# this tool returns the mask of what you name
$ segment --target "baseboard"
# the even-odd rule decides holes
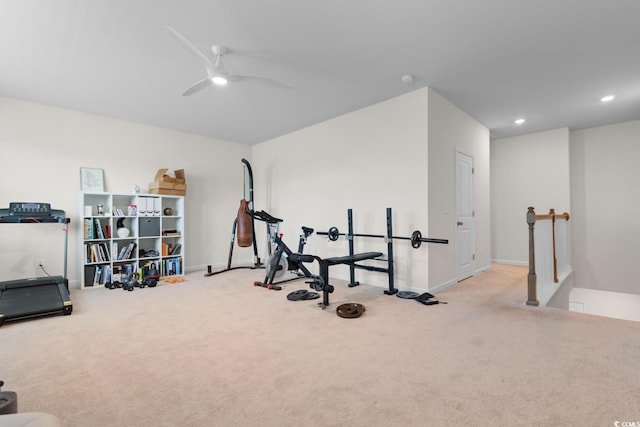
[[[492,263],[509,265],[524,266],[528,266],[528,262],[526,261],[513,260],[497,259],[492,259],[491,261]]]
[[[446,289],[457,284],[458,283],[454,278],[450,280],[435,286],[429,288],[429,293],[434,293],[445,290]]]

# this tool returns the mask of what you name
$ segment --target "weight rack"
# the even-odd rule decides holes
[[[407,240],[411,241],[413,248],[418,248],[422,242],[444,244],[448,244],[448,240],[444,239],[422,238],[420,231],[415,231],[411,237],[393,236],[392,221],[392,208],[386,208],[386,235],[366,234],[354,233],[353,226],[353,209],[349,208],[347,212],[348,220],[348,233],[345,234],[341,233],[334,227],[328,232],[317,232],[318,235],[328,235],[330,240],[337,240],[339,235],[345,236],[349,246],[349,256],[355,256],[354,243],[354,237],[383,238],[387,244],[387,268],[369,265],[362,265],[353,263],[349,263],[350,273],[350,280],[349,287],[354,287],[360,284],[355,278],[355,269],[361,269],[378,272],[387,273],[388,277],[388,289],[383,292],[388,295],[396,294],[399,291],[395,288],[394,277],[394,267],[393,244],[393,239]]]

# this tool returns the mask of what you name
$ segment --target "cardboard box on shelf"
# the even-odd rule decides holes
[[[174,170],[175,180],[174,182],[177,184],[186,184],[186,180],[184,172],[184,169]]]
[[[175,177],[172,177],[167,174],[168,169],[164,168],[158,170],[155,176],[154,182],[149,184],[149,193],[154,194],[177,195],[186,195],[186,181],[184,169],[175,170],[174,173]]]
[[[176,184],[171,183],[167,182],[155,182],[149,184],[149,189],[174,189]]]
[[[150,189],[149,192],[151,194],[172,195],[186,195],[186,190],[165,189]]]

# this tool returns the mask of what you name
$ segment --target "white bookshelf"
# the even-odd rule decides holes
[[[99,193],[80,192],[78,196],[79,276],[81,289],[103,287],[106,283],[121,279],[123,273],[138,272],[142,280],[148,269],[154,266],[160,270],[160,276],[183,275],[185,262],[184,261],[184,196],[151,194]],[[128,231],[128,236],[118,232],[118,223],[122,223]]]

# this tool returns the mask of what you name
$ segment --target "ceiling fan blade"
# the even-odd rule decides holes
[[[277,81],[269,78],[257,76],[243,75],[228,75],[228,80],[233,82],[245,80],[255,80],[269,85],[278,87],[282,88],[291,89],[291,86]]]
[[[193,53],[203,60],[207,66],[211,68],[215,68],[214,65],[209,58],[192,43],[185,37],[172,27],[168,26],[167,25],[166,29],[172,34],[189,49]]]
[[[189,96],[206,88],[212,85],[212,82],[209,77],[195,83],[185,90],[182,94],[182,96]]]

